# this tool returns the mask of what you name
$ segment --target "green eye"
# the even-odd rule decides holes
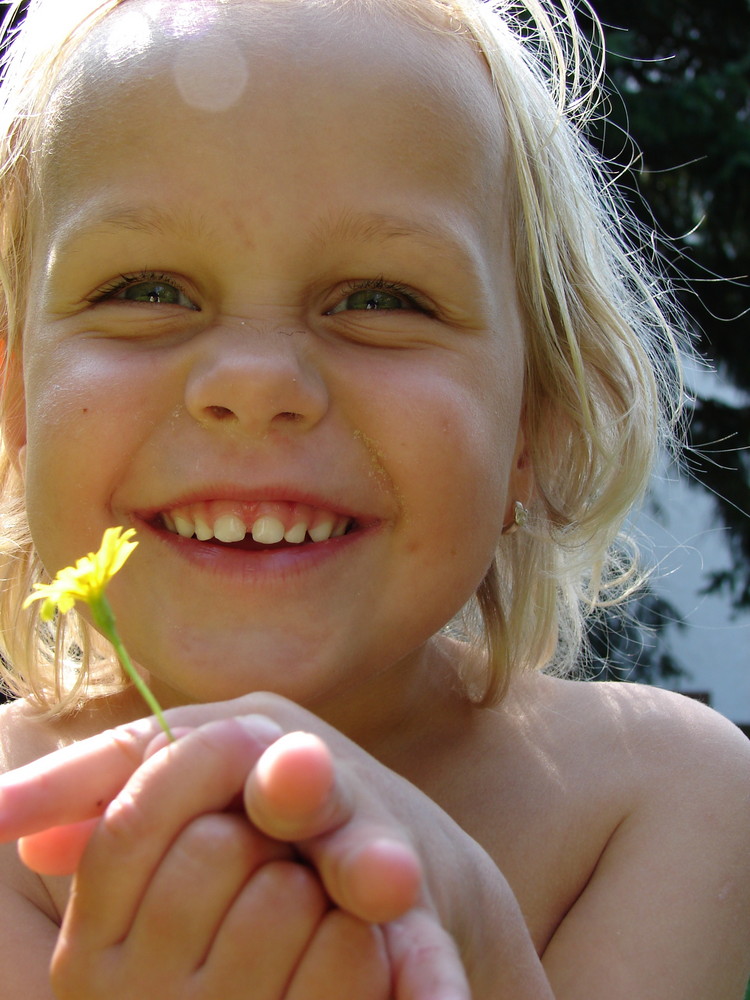
[[[391,292],[375,289],[363,289],[350,295],[338,306],[334,308],[333,312],[348,310],[395,310],[408,308],[407,303],[399,296]]]
[[[91,296],[88,300],[93,305],[110,302],[130,302],[162,305],[177,306],[199,312],[199,307],[185,293],[177,280],[166,274],[144,271],[128,275],[124,274]]]
[[[179,289],[172,285],[163,282],[149,281],[142,281],[127,286],[119,291],[116,298],[124,300],[147,303],[184,306],[193,309],[193,305]]]
[[[389,282],[380,280],[372,282],[355,283],[350,286],[348,294],[327,314],[331,315],[351,311],[380,311],[387,312],[399,310],[416,311],[423,311],[411,294],[400,286]]]

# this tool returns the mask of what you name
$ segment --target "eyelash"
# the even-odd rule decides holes
[[[171,275],[162,272],[144,271],[131,274],[123,274],[98,290],[86,300],[90,303],[95,304],[110,299],[118,292],[135,285],[151,282],[158,284],[170,285],[183,295],[190,299],[189,293],[182,284]]]

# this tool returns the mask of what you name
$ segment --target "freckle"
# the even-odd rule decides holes
[[[81,409],[83,414],[87,414],[88,413],[88,409],[89,408],[85,407]]]

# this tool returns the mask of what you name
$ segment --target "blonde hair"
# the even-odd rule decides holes
[[[410,17],[431,30],[456,34],[484,56],[493,80],[509,148],[508,165],[512,195],[511,225],[519,295],[526,328],[525,426],[536,486],[527,527],[502,538],[495,561],[463,616],[463,632],[486,647],[486,673],[465,680],[477,702],[490,703],[502,697],[513,671],[544,666],[567,670],[578,660],[587,612],[620,596],[633,585],[634,571],[618,541],[625,516],[644,493],[658,448],[674,439],[681,389],[674,317],[663,282],[636,248],[643,241],[602,164],[585,139],[585,123],[597,107],[601,70],[599,46],[585,43],[568,0],[374,0],[311,0],[327,8],[367,2]],[[0,110],[0,305],[7,336],[6,363],[20,350],[30,248],[26,222],[34,192],[34,158],[42,133],[42,110],[66,59],[105,15],[130,0],[32,0],[25,28],[9,50]],[[73,615],[53,633],[20,608],[33,583],[45,578],[26,524],[22,484],[4,446],[0,451],[0,629],[7,687],[54,713],[112,685],[111,663],[87,624]],[[5,400],[4,423],[13,400]]]

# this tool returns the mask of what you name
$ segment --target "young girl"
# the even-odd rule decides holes
[[[652,456],[669,429],[675,350],[663,294],[632,253],[613,196],[575,124],[585,111],[587,59],[567,4],[431,0],[35,0],[9,54],[2,94],[2,278],[5,330],[3,435],[2,620],[6,685],[19,697],[2,712],[0,947],[4,1000],[467,1000],[691,1000],[740,1000],[750,969],[750,749],[734,727],[694,702],[652,689],[560,679],[579,656],[582,610],[628,586],[627,568],[616,562],[618,529],[646,485]],[[112,525],[135,528],[139,546],[109,588],[120,631],[178,738],[169,746],[83,616],[59,617],[53,632],[22,606],[33,586],[93,549]]]

